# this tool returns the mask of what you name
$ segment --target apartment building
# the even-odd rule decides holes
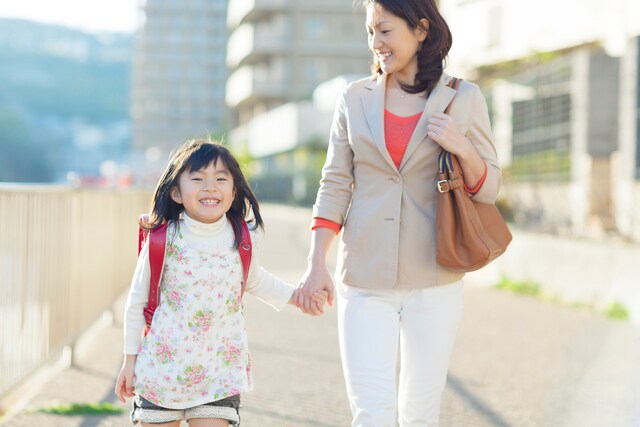
[[[360,73],[368,71],[369,57],[364,20],[364,9],[353,7],[352,2],[340,0],[313,1],[309,0],[229,0],[228,12],[229,41],[227,51],[227,63],[229,70],[226,95],[226,102],[231,111],[231,123],[236,127],[246,125],[253,117],[285,103],[310,98],[315,86],[338,75]],[[243,138],[236,132],[236,139]]]
[[[224,98],[227,73],[225,64],[227,37],[226,19],[227,0],[140,0],[141,21],[135,40],[133,68],[132,103],[133,141],[134,149],[156,154],[152,159],[165,156],[173,148],[186,139],[219,133],[226,128],[227,113]]]

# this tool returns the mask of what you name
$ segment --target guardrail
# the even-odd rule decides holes
[[[0,397],[7,393],[65,347],[74,342],[129,286],[137,255],[137,216],[148,209],[150,195],[147,191],[79,189],[63,186],[36,186],[0,185]]]

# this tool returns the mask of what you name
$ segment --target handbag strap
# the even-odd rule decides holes
[[[461,175],[458,161],[451,153],[443,149],[442,149],[438,158],[438,167],[439,179],[437,183],[437,188],[438,192],[443,193],[463,186],[464,182]],[[462,81],[460,78],[452,77],[447,86],[457,91]],[[455,96],[455,92],[454,95],[444,111],[445,114],[449,114]]]
[[[453,89],[457,92],[458,89],[463,79],[452,77],[447,86]],[[451,106],[455,97],[455,93],[454,95],[447,106],[444,111],[445,115],[450,113]]]

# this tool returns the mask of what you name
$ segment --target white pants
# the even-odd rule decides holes
[[[344,375],[353,418],[352,427],[394,427],[398,421],[401,427],[429,427],[438,425],[441,396],[445,386],[449,361],[463,306],[463,281],[447,285],[413,290],[373,290],[337,284],[339,338]],[[399,382],[397,378],[398,352],[400,356]]]

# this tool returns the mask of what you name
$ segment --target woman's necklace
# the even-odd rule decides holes
[[[404,99],[407,94],[407,93],[398,82],[396,88],[400,91],[400,95],[401,99]]]

